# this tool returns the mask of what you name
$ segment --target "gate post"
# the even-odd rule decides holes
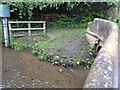
[[[8,19],[6,18],[10,17],[10,9],[8,5],[4,4],[0,4],[0,10],[1,14],[0,12],[0,17],[2,17],[2,24],[4,32],[4,38],[5,42],[4,40],[5,44],[5,47],[9,47],[9,36],[8,23]]]

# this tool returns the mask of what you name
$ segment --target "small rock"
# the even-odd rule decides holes
[[[61,65],[67,68],[68,66],[68,65],[64,63]]]
[[[31,84],[34,86],[35,84],[36,83]]]
[[[24,85],[21,86],[24,87]]]
[[[35,80],[32,80],[32,82],[35,82]]]
[[[18,86],[17,88],[22,88]]]
[[[87,62],[89,59],[86,59]]]
[[[27,77],[23,76],[20,78],[24,79]]]
[[[14,86],[17,86],[15,85],[17,84],[13,83]]]
[[[55,85],[52,86],[55,87]]]
[[[20,72],[17,73],[20,74]]]
[[[59,56],[55,56],[55,59],[59,59]]]
[[[92,55],[91,51],[89,54],[90,55]]]
[[[61,68],[57,71],[61,73],[64,71],[61,69]]]
[[[66,56],[68,55],[64,55],[64,58],[68,57]]]
[[[17,76],[19,76],[18,73]]]
[[[75,37],[75,41],[77,38],[78,37]]]
[[[71,69],[70,69],[71,72],[75,71]]]
[[[49,82],[44,82],[47,84]]]

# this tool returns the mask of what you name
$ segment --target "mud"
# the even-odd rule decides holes
[[[2,69],[2,79],[3,88],[82,88],[86,79],[87,75],[89,71],[90,70],[88,70],[81,68],[75,68],[77,69],[70,67],[66,68],[61,66],[53,65],[50,63],[46,61],[46,62],[41,61],[35,56],[28,51],[23,51],[17,52],[12,49],[7,49],[9,48],[2,47],[2,64],[3,62]],[[61,72],[59,71],[60,69],[61,71]]]

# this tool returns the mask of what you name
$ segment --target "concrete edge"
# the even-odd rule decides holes
[[[108,37],[104,43],[102,47],[94,61],[94,63],[92,65],[88,75],[85,83],[83,88],[116,88],[119,86],[115,84],[118,84],[118,81],[114,79],[116,78],[114,77],[118,77],[118,74],[114,74],[119,71],[116,70],[118,69],[114,69],[117,68],[118,62],[118,26],[114,23],[110,21],[97,18],[93,19],[95,20],[99,20],[106,21],[110,23],[111,23],[111,27],[112,27],[110,31],[111,31]]]

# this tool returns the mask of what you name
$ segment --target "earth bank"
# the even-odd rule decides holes
[[[18,88],[22,87],[29,88],[82,88],[86,79],[89,69],[85,69],[83,68],[88,68],[92,65],[93,59],[91,51],[85,39],[85,30],[75,29],[72,30],[63,30],[49,31],[44,35],[45,34],[40,34],[40,36],[26,37],[25,37],[11,41],[11,48],[14,48],[15,50],[6,48],[3,47],[3,87],[8,88]],[[18,50],[19,52],[14,51]],[[20,50],[24,50],[23,51],[19,51]],[[52,64],[50,63],[48,62],[52,62]]]
[[[67,68],[60,66],[50,64],[52,63],[40,61],[37,57],[31,54],[31,52],[27,51],[23,51],[17,52],[11,49],[5,48],[3,46],[3,71],[2,69],[3,76],[2,74],[3,82],[3,87],[6,88],[41,88],[82,88],[84,84],[86,78],[89,70],[81,68],[76,69],[71,67]]]

